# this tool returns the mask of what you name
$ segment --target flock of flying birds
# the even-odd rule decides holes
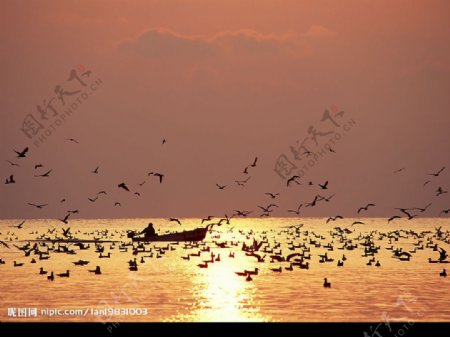
[[[198,268],[207,268],[211,264],[220,262],[221,256],[210,252],[212,248],[231,248],[242,244],[241,250],[247,256],[256,258],[258,262],[264,262],[268,254],[271,263],[279,263],[278,268],[270,268],[272,272],[282,272],[282,264],[286,264],[285,270],[290,271],[297,266],[301,269],[309,269],[310,248],[320,248],[333,251],[338,242],[341,250],[353,250],[359,246],[364,247],[364,256],[370,257],[368,265],[380,266],[380,262],[374,259],[380,248],[376,246],[375,240],[388,240],[395,258],[408,261],[417,249],[423,249],[426,240],[426,248],[439,252],[440,256],[438,260],[430,260],[429,263],[447,263],[448,256],[443,248],[438,246],[436,240],[450,244],[450,233],[437,229],[434,235],[430,232],[417,233],[413,231],[396,230],[383,233],[376,230],[350,239],[349,234],[355,233],[350,228],[355,225],[364,223],[356,220],[348,228],[335,227],[327,238],[312,231],[300,231],[302,225],[291,226],[286,229],[265,231],[258,233],[251,231],[245,232],[241,230],[233,232],[234,227],[227,230],[234,235],[231,240],[220,241],[221,233],[212,235],[213,243],[209,244],[205,242],[185,243],[183,250],[198,249],[198,252],[181,257],[185,260],[191,260],[206,254],[212,257],[198,264]],[[88,242],[95,243],[95,251],[99,254],[98,259],[110,258],[112,249],[117,249],[121,252],[131,251],[134,256],[141,254],[140,264],[144,264],[147,258],[162,258],[167,251],[175,250],[179,243],[170,243],[163,247],[148,243],[125,243],[123,239],[128,236],[126,231],[97,230],[83,233],[79,230],[74,233],[69,228],[62,228],[62,237],[56,227],[52,228],[37,237],[36,242],[32,245],[30,240],[23,246],[13,245],[28,256],[34,253],[41,261],[50,258],[49,253],[54,252],[72,255],[78,253],[68,244],[56,242],[61,239],[78,240],[74,235],[88,235],[95,238]],[[430,201],[425,207],[396,208],[400,213],[387,219],[388,223],[401,218],[412,219],[428,211],[432,204]],[[335,194],[324,196],[317,193],[311,201],[299,204],[296,208],[287,210],[288,214],[292,213],[299,216],[303,207],[314,207],[323,202],[330,202]],[[271,201],[266,205],[256,205],[261,210],[260,217],[268,217],[279,206],[275,202],[280,196],[281,192],[266,192],[265,196]],[[248,217],[254,210],[236,210],[230,218],[227,214],[217,221],[215,216],[210,215],[202,219],[200,223],[218,221],[211,224],[221,225],[224,221],[229,225],[232,217]],[[251,177],[250,172],[257,167],[258,157],[255,158],[252,163],[246,166],[242,172],[247,178],[233,181],[240,187],[245,187]],[[410,238],[416,241],[414,250],[407,252],[392,244],[400,238]],[[33,176],[38,179],[49,179],[53,169],[37,171],[45,167],[41,164],[35,164]],[[311,188],[315,188],[325,194],[329,189],[329,181],[316,184],[310,181],[305,185]],[[295,175],[286,180],[286,188],[293,188],[298,185],[303,185],[299,176]],[[258,275],[258,269],[235,273],[239,276],[245,276],[247,281],[251,281],[253,276]],[[446,167],[443,167],[435,173],[428,174],[429,179],[422,185],[425,187],[442,174]],[[77,209],[69,211],[58,220],[67,225],[72,214],[79,213]],[[133,192],[125,182],[119,182],[116,188],[140,196],[140,192]],[[149,172],[147,177],[155,177],[160,184],[164,182],[165,174],[157,172]],[[282,234],[292,241],[283,244],[285,250],[294,251],[287,255],[281,251],[282,243],[278,239]],[[367,203],[356,210],[358,215],[375,207],[376,203]],[[15,152],[18,160],[24,160],[27,156],[29,148]],[[80,241],[75,244],[80,251],[91,248],[87,241]],[[335,261],[325,253],[318,255],[320,259],[319,264]],[[107,191],[102,191],[87,199],[94,204],[102,195],[108,195]],[[128,262],[130,271],[138,271],[137,257]],[[435,198],[448,193],[443,187],[439,186],[435,192]],[[327,218],[326,223],[345,219],[341,214]],[[4,182],[8,185],[17,183],[13,173]],[[81,259],[72,263],[77,266],[85,266],[91,262]],[[18,224],[9,227],[19,230],[23,230],[26,219]],[[28,203],[27,205],[41,209],[49,204]],[[346,258],[345,253],[337,263],[337,267],[342,267]],[[103,274],[98,266],[94,269],[88,271],[97,275]],[[70,277],[70,270],[56,275],[60,277]],[[169,217],[169,221],[182,225],[181,220]],[[217,184],[218,191],[223,191],[228,185]],[[13,232],[7,232],[11,242],[13,237],[20,238]],[[100,175],[100,167],[98,166],[90,172]],[[323,285],[327,288],[331,287],[331,283],[326,278]],[[0,240],[0,245],[9,248],[9,243]],[[108,254],[104,254],[106,243],[110,243]],[[230,250],[227,258],[234,258],[235,252]],[[450,209],[443,209],[439,215],[450,213]],[[46,271],[41,266],[40,275],[47,275]],[[52,271],[47,279],[54,281],[54,275]],[[13,167],[21,164],[7,160]],[[14,262],[14,267],[21,267],[23,263]],[[72,138],[66,140],[78,144],[77,140]],[[406,168],[392,172],[397,175]],[[444,268],[440,276],[447,276]],[[253,240],[252,245],[246,245],[249,241]],[[37,263],[34,257],[30,263]],[[147,181],[143,181],[139,186],[143,186]],[[4,260],[0,258],[0,264],[4,264]],[[122,205],[116,201],[115,206]],[[63,198],[61,204],[67,201]],[[167,142],[164,138],[162,145]],[[31,233],[38,235],[38,231]],[[240,238],[236,239],[237,234]]]

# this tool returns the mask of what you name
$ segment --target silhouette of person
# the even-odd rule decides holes
[[[145,239],[146,238],[149,238],[157,235],[152,223],[149,223],[147,227],[142,231],[141,232],[140,234],[144,234]]]

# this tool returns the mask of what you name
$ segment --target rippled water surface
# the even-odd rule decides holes
[[[73,245],[68,247],[76,254],[50,252],[48,260],[41,260],[33,251],[27,256],[20,248],[43,234],[53,237],[62,235],[62,226],[53,220],[28,220],[23,229],[8,228],[21,221],[0,220],[0,239],[9,244],[10,250],[0,246],[0,256],[6,263],[0,265],[0,320],[81,321],[343,321],[378,321],[386,317],[392,320],[450,321],[450,277],[440,277],[440,272],[449,264],[429,263],[429,258],[436,260],[440,254],[432,248],[436,244],[449,252],[450,236],[444,239],[450,223],[447,219],[415,219],[411,221],[397,221],[388,225],[386,219],[361,219],[365,224],[351,227],[352,219],[326,224],[324,219],[303,219],[270,218],[266,219],[232,219],[231,224],[217,227],[198,245],[155,243],[145,245],[146,252],[133,255],[132,246],[125,246],[128,251],[119,250],[121,243],[103,243],[104,255],[111,253],[111,258],[100,258],[93,243],[84,251]],[[69,223],[73,237],[87,239],[100,238],[130,243],[125,234],[126,229],[143,229],[149,221],[145,219],[115,220],[74,220]],[[181,219],[183,227],[163,219],[152,219],[160,234],[200,227],[201,219]],[[310,269],[301,269],[296,265],[289,271],[290,262],[271,262],[271,254],[285,257],[294,253],[301,253],[306,249]],[[373,256],[364,256],[364,236],[371,234],[375,247],[380,247],[374,257],[382,266],[366,265]],[[39,311],[48,308],[89,310],[86,315],[45,316]],[[266,257],[264,262],[258,262],[256,258],[245,254],[241,244],[251,245],[254,239],[266,241],[256,254]],[[8,316],[8,308],[38,308],[38,316],[23,318]],[[139,308],[133,315],[95,315],[89,309],[124,309]],[[70,270],[70,278],[55,277],[53,282],[38,273],[41,266],[46,271],[58,274]],[[412,254],[411,261],[401,261],[393,256],[392,246]],[[235,272],[259,269],[258,275],[252,275],[250,281]],[[136,257],[139,271],[128,271],[128,261]],[[357,246],[354,250],[341,249],[345,242],[341,240],[350,240]],[[337,235],[336,226],[352,229],[352,233]],[[202,269],[197,265],[211,259],[212,252],[215,262]],[[80,259],[90,261],[87,266],[76,266],[72,263]],[[319,263],[320,255],[325,254],[334,261]],[[435,234],[437,226],[442,226],[443,235],[439,240]],[[344,253],[347,258],[343,267],[336,266]],[[42,251],[58,247],[48,244],[38,248]],[[331,288],[323,288],[324,277],[331,283]],[[89,273],[99,265],[103,274]],[[304,223],[299,230],[287,227]],[[391,239],[384,235],[397,230]],[[50,228],[57,228],[53,235],[47,233]],[[190,256],[188,260],[182,258],[200,252],[200,256]],[[14,268],[14,261],[25,265]],[[283,272],[274,272],[279,266]],[[329,243],[334,248],[325,248]]]

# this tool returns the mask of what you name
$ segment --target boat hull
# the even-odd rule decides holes
[[[133,237],[132,240],[134,242],[174,242],[197,241],[202,241],[206,236],[208,228],[199,228],[194,230],[175,233],[163,235],[153,236],[155,237],[145,238],[141,237],[139,238]]]

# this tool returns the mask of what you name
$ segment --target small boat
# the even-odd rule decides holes
[[[162,235],[157,235],[149,237],[134,237],[135,232],[131,232],[127,235],[132,239],[133,242],[174,242],[197,241],[203,241],[211,225],[209,225],[204,228],[199,228],[192,230]]]

